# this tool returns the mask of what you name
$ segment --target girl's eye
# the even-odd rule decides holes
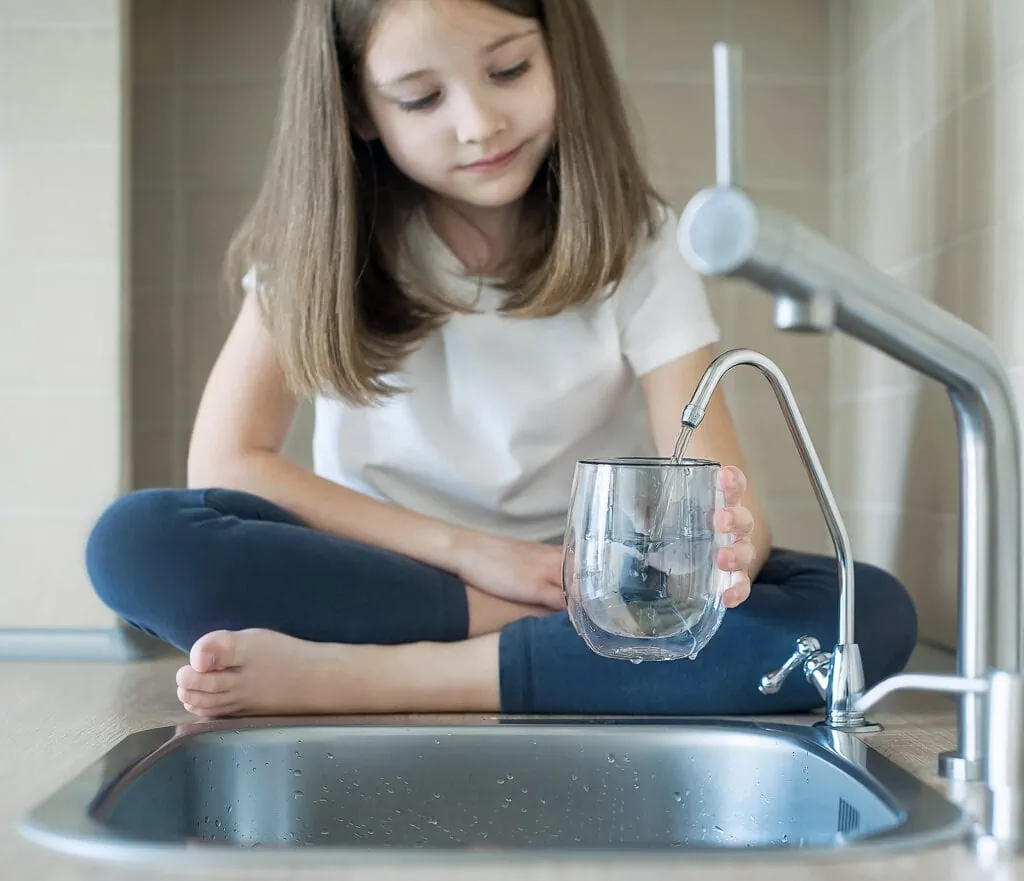
[[[440,92],[436,91],[421,98],[408,101],[399,101],[399,106],[404,110],[408,112],[413,112],[427,109],[436,104],[440,97]]]
[[[530,61],[524,61],[514,66],[498,71],[492,74],[493,78],[502,82],[506,82],[514,80],[520,77],[530,70]]]

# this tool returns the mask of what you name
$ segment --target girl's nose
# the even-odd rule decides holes
[[[478,96],[466,95],[458,108],[457,127],[457,137],[461,143],[482,143],[504,130],[506,123],[504,114],[491,103]]]

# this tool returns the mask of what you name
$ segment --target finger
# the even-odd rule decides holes
[[[753,563],[756,553],[753,544],[748,541],[740,541],[728,547],[718,549],[717,556],[717,561],[719,568],[725,571],[736,572],[745,571]]]
[[[736,506],[738,507],[717,509],[714,516],[714,527],[717,532],[730,533],[737,539],[745,539],[752,533],[754,526],[754,519],[752,513],[746,507]]]
[[[725,494],[726,507],[733,507],[740,504],[747,485],[745,476],[741,470],[734,466],[723,466],[719,473],[719,487]]]
[[[742,576],[738,576],[734,584],[729,587],[725,592],[723,598],[724,605],[728,608],[734,608],[748,599],[751,591],[751,584],[749,578]]]

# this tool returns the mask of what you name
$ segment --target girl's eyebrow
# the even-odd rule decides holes
[[[538,27],[506,35],[501,37],[484,47],[482,54],[490,53],[503,46],[515,41],[538,33]],[[375,83],[376,88],[384,88],[417,79],[432,73],[430,69],[419,69],[401,75],[392,79]]]

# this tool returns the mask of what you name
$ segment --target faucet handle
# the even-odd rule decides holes
[[[796,641],[796,650],[782,667],[762,677],[758,690],[765,695],[771,695],[778,692],[789,675],[814,655],[820,652],[821,648],[819,641],[813,637],[803,636]]]

